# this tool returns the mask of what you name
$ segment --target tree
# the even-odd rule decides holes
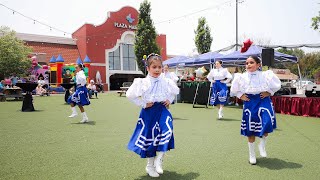
[[[314,30],[318,30],[319,29],[320,17],[320,10],[319,13],[318,11],[319,15],[312,18],[312,22],[311,26]]]
[[[1,26],[0,29],[0,78],[2,79],[5,77],[9,76],[14,73],[21,76],[27,74],[29,69],[31,68],[31,61],[29,57],[28,59],[28,56],[31,52],[31,48],[28,47],[24,45],[24,42],[20,40],[15,36],[15,32],[10,30],[8,27],[5,27]]]
[[[304,51],[300,49],[290,49],[282,48],[277,51],[287,54],[297,56],[299,60],[299,65],[302,78],[311,79],[317,79],[320,71],[320,66],[319,68],[320,60],[320,54],[319,52],[311,53],[307,53],[306,55]],[[285,68],[291,69],[290,70],[291,72],[295,74],[298,74],[298,69],[296,65],[297,64],[289,63],[284,63]]]
[[[205,17],[202,17],[198,19],[198,25],[196,30],[195,31],[195,44],[197,48],[198,53],[202,54],[210,51],[211,45],[213,40],[210,33],[210,29],[206,22],[206,21]]]
[[[157,34],[151,18],[151,3],[146,0],[140,4],[138,22],[137,29],[135,37],[135,45],[134,49],[137,63],[138,63],[139,69],[145,73],[146,75],[145,66],[142,60],[144,55],[147,55],[151,53],[155,53],[159,54],[160,53],[160,49],[157,44],[156,41]]]

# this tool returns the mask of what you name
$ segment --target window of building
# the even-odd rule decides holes
[[[120,48],[118,47],[115,51],[111,52],[109,52],[109,69],[112,70],[121,70],[120,55]]]
[[[122,44],[122,49],[123,65],[123,70],[132,71],[136,71],[136,63],[135,58],[134,49],[133,45],[129,44]]]

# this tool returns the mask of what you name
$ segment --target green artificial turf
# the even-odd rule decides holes
[[[126,146],[132,134],[136,124],[140,109],[123,97],[115,93],[99,94],[99,99],[92,99],[90,107],[86,105],[85,109],[91,122],[87,124],[79,124],[81,116],[71,119],[67,117],[71,112],[70,107],[64,104],[64,95],[58,95],[47,97],[34,97],[35,112],[21,112],[22,101],[12,101],[0,102],[0,179],[117,179],[150,179],[145,172],[146,160],[127,150]],[[174,120],[175,149],[167,153],[164,160],[164,174],[158,179],[179,179],[183,180],[200,179],[290,179],[320,179],[320,118],[312,118],[277,114],[278,129],[267,139],[267,148],[268,158],[260,158],[256,147],[257,165],[253,166],[248,163],[248,147],[246,138],[240,135],[240,127],[242,112],[238,107],[225,107],[223,120],[217,120],[217,109],[193,108],[191,104],[183,104],[179,103],[170,107]]]

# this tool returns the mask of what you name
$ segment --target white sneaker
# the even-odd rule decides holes
[[[237,104],[236,102],[235,106],[239,106],[238,102]]]
[[[81,123],[85,123],[89,121],[90,120],[86,117],[83,117],[82,121],[79,122]]]
[[[75,113],[73,113],[69,116],[67,117],[72,118],[73,118],[77,116],[79,114]]]
[[[156,171],[155,167],[153,166],[146,166],[146,170],[147,174],[151,177],[159,177],[160,176]]]

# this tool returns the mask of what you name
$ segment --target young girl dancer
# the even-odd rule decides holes
[[[247,72],[240,74],[236,75],[232,83],[231,89],[231,93],[234,94],[244,102],[243,111],[242,121],[241,126],[241,134],[248,137],[249,155],[249,164],[256,164],[255,147],[254,143],[256,136],[261,138],[259,146],[259,149],[261,157],[268,157],[265,149],[266,143],[266,139],[269,133],[273,132],[276,127],[276,120],[270,96],[280,89],[281,83],[278,77],[270,70],[264,72],[257,70],[261,66],[261,62],[259,58],[255,56],[250,56],[246,61],[246,68]]]
[[[162,71],[162,61],[160,56],[152,53],[146,58],[148,74],[146,78],[136,78],[126,93],[126,96],[137,105],[142,107],[136,128],[128,144],[128,149],[138,154],[142,158],[147,158],[146,172],[152,177],[159,177],[159,174],[163,174],[162,164],[164,153],[169,150],[174,148],[173,124],[172,123],[173,119],[166,107],[169,106],[179,92],[179,89],[175,83],[170,79],[165,78],[164,76],[160,76]]]
[[[212,84],[212,92],[210,100],[210,104],[216,106],[214,105],[218,105],[219,110],[218,113],[218,119],[221,119],[223,116],[223,106],[226,104],[228,92],[228,87],[227,89],[226,83],[230,82],[230,81],[232,78],[232,76],[226,68],[222,68],[222,61],[219,60],[215,62],[215,64],[216,68],[211,70],[207,77],[207,78]]]
[[[82,64],[78,64],[80,65],[76,66],[76,90],[68,99],[68,103],[71,105],[72,113],[69,117],[72,118],[78,115],[77,111],[76,110],[75,105],[78,105],[83,117],[81,123],[85,123],[89,121],[89,120],[83,107],[83,106],[91,104],[90,103],[89,98],[88,91],[86,87],[86,77],[83,70],[84,69],[84,65]]]

